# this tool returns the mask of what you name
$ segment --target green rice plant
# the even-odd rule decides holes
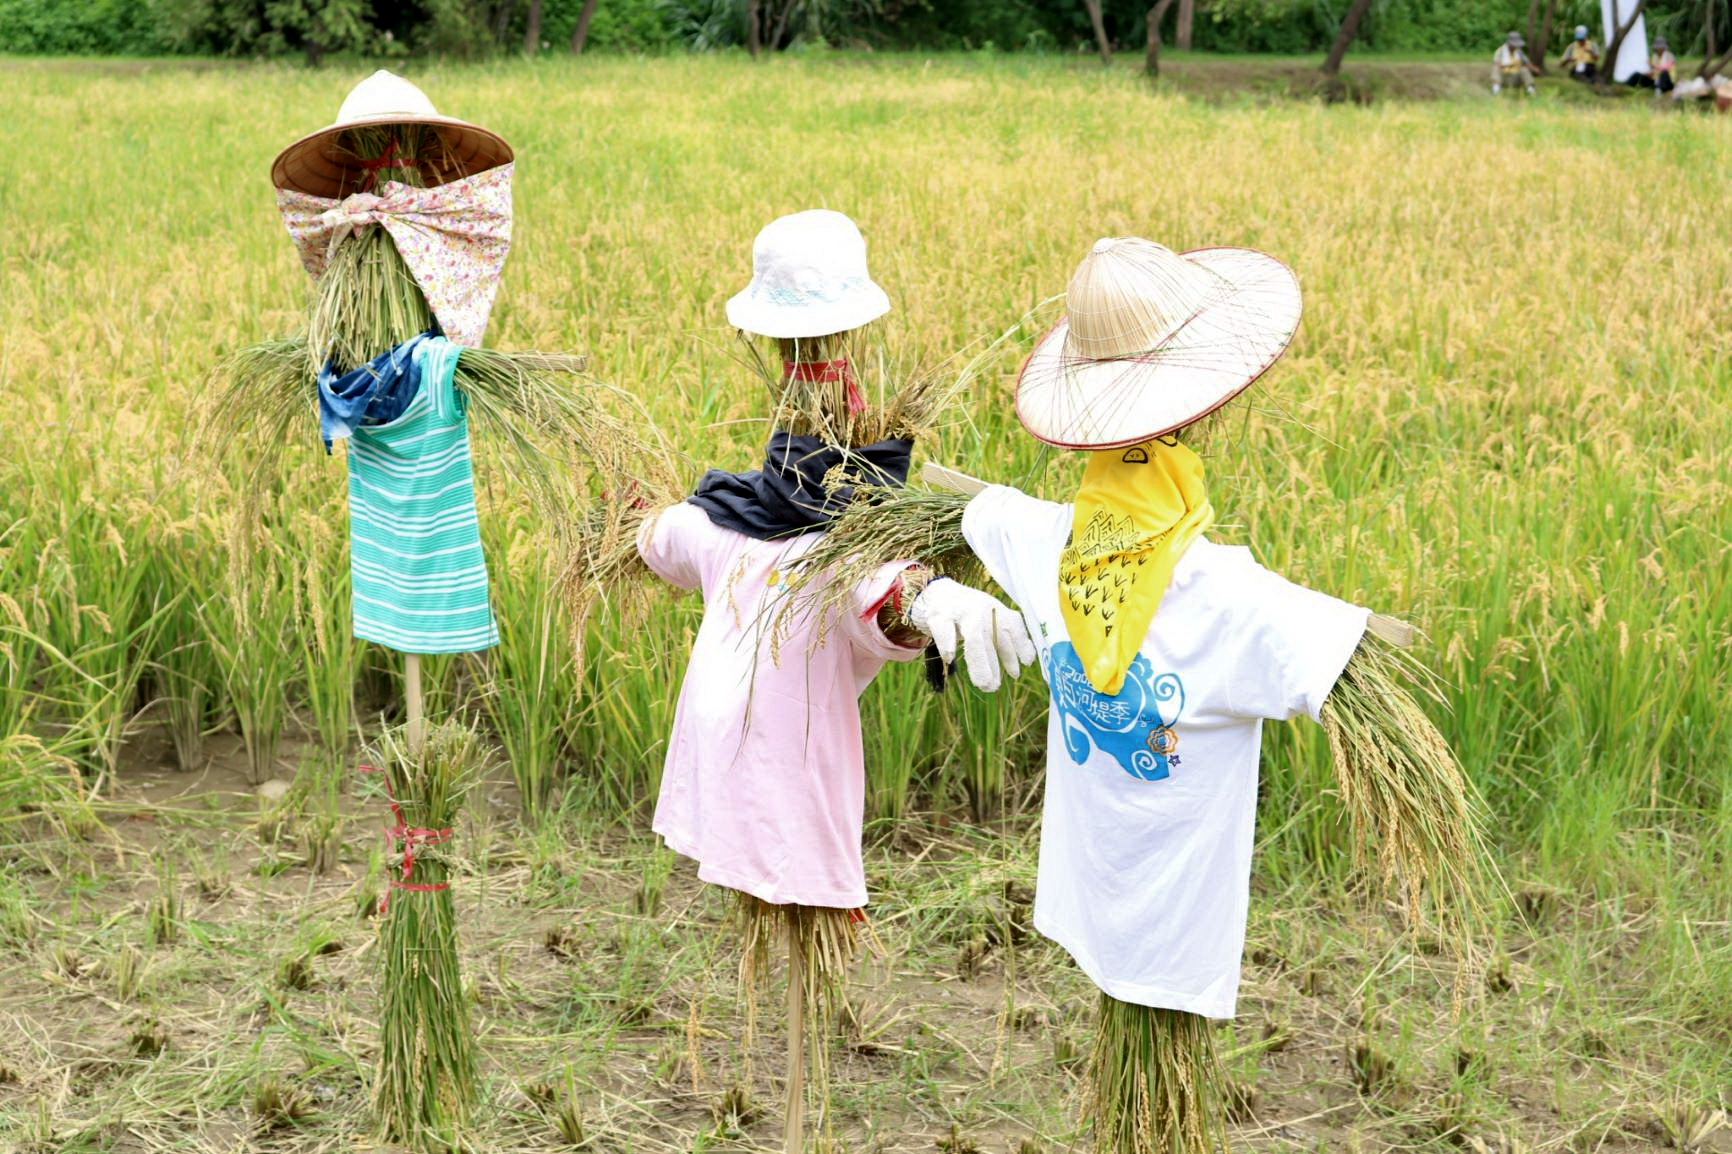
[[[390,901],[381,931],[382,970],[378,1069],[373,1092],[374,1115],[383,1134],[420,1152],[460,1148],[477,1093],[476,1053],[458,957],[456,915],[450,886],[452,833],[467,789],[486,772],[487,755],[478,733],[458,722],[430,726],[422,750],[409,750],[402,730],[390,730],[380,737],[377,752],[394,810],[401,814],[387,871]]]
[[[84,836],[97,824],[90,808],[89,792],[75,763],[33,735],[14,733],[0,737],[0,840],[0,848],[12,848],[36,831],[33,826],[65,838]]]
[[[355,688],[360,669],[361,645],[353,638],[348,574],[338,528],[332,522],[338,515],[329,501],[320,510],[298,510],[293,523],[293,546],[285,558],[294,603],[295,639],[300,659],[300,682],[320,751],[331,764],[340,764],[347,758],[357,727]]]
[[[493,556],[505,558],[504,572],[510,575],[496,586],[496,601],[500,608],[500,644],[485,655],[485,688],[480,695],[481,705],[500,743],[517,788],[524,816],[544,815],[558,800],[566,714],[575,708],[577,690],[570,641],[558,587],[534,539],[524,539],[519,548],[493,548]]]
[[[22,950],[34,941],[36,933],[36,919],[30,908],[29,895],[15,874],[10,869],[0,869],[0,950]]]
[[[292,579],[286,569],[283,546],[275,537],[248,523],[239,509],[227,518],[229,562],[223,590],[203,607],[203,621],[214,652],[221,666],[227,703],[237,720],[246,752],[249,778],[255,785],[269,779],[275,767],[276,753],[287,715],[287,690],[298,663],[293,633],[295,621]]]
[[[894,822],[906,817],[915,802],[919,782],[930,778],[936,766],[943,766],[946,729],[943,705],[933,693],[917,660],[906,665],[890,665],[883,669],[860,700],[862,733],[866,749],[866,814],[871,821]]]

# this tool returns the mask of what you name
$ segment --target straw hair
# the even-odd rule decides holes
[[[1216,410],[1250,385],[1280,357],[1297,329],[1301,305],[1298,284],[1291,271],[1272,257],[1247,249],[1216,248],[1178,254],[1155,243],[1135,238],[1111,238],[1099,241],[1073,277],[1067,297],[1067,315],[1034,347],[1018,379],[1017,414],[1032,436],[1062,448],[1084,449],[1121,447],[1180,429]]]

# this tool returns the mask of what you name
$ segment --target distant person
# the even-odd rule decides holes
[[[1634,87],[1654,89],[1656,96],[1671,92],[1675,86],[1676,61],[1664,38],[1656,37],[1650,54],[1648,71],[1632,73],[1626,83]]]
[[[1520,33],[1512,31],[1494,55],[1492,70],[1491,92],[1496,97],[1505,86],[1521,85],[1529,96],[1534,95],[1533,66],[1525,51],[1525,41]]]
[[[1574,81],[1593,82],[1596,78],[1600,52],[1596,44],[1589,38],[1588,29],[1584,24],[1575,28],[1575,38],[1565,49],[1560,62]]]

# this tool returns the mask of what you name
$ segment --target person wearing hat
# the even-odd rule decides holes
[[[1672,91],[1675,85],[1676,60],[1663,37],[1655,37],[1650,54],[1648,71],[1631,73],[1626,82],[1629,86],[1653,89],[1656,97]]]
[[[1587,25],[1578,25],[1574,32],[1574,38],[1561,55],[1561,63],[1572,80],[1584,82],[1595,81],[1600,53],[1598,46],[1590,39]]]
[[[1355,829],[1375,836],[1382,862],[1422,863],[1404,880],[1420,891],[1434,878],[1456,898],[1481,857],[1471,790],[1440,737],[1400,686],[1381,673],[1370,638],[1400,635],[1366,609],[1293,583],[1258,564],[1249,549],[1210,540],[1215,513],[1196,443],[1211,419],[1264,376],[1293,339],[1302,311],[1298,281],[1277,259],[1245,248],[1208,248],[1181,254],[1142,238],[1099,240],[1069,281],[1065,317],[1034,346],[1016,383],[1016,416],[1045,445],[1088,454],[1078,491],[1062,504],[928,467],[927,475],[964,493],[958,531],[933,534],[935,553],[967,550],[1022,611],[1049,691],[1045,786],[1034,913],[1035,929],[1064,948],[1102,992],[1086,1100],[1097,1152],[1211,1151],[1223,1135],[1222,1081],[1209,1020],[1234,1017],[1246,927],[1263,722],[1305,717],[1324,722]],[[859,523],[899,517],[897,493],[871,496]],[[1373,795],[1414,800],[1402,813],[1352,810]],[[832,552],[869,548],[870,533],[832,543]]]
[[[990,691],[1034,656],[1020,616],[994,598],[906,561],[888,561],[856,584],[825,590],[826,575],[802,572],[800,561],[861,485],[900,486],[906,477],[913,440],[894,420],[896,397],[872,406],[852,355],[864,329],[890,311],[890,300],[868,273],[865,242],[853,222],[837,211],[813,210],[775,219],[755,238],[751,282],[727,303],[727,318],[747,339],[768,338],[779,355],[766,375],[774,400],[769,441],[760,467],[742,473],[711,469],[687,500],[647,516],[637,534],[639,555],[650,571],[679,588],[701,592],[705,608],[681,688],[652,825],[671,849],[696,861],[700,878],[742,894],[749,976],[766,966],[769,945],[784,941],[788,948],[790,1043],[786,1145],[791,1152],[803,1148],[801,1072],[805,1020],[828,1023],[868,897],[862,858],[865,777],[859,699],[884,663],[914,659],[930,639],[945,662],[960,654],[975,685]],[[822,1110],[826,1036],[811,1046],[814,1089]],[[822,595],[812,611],[783,612],[796,589]]]
[[[1491,76],[1491,92],[1495,97],[1506,87],[1512,87],[1518,84],[1530,96],[1534,95],[1533,66],[1525,51],[1525,40],[1520,33],[1511,30],[1505,41],[1494,54]]]

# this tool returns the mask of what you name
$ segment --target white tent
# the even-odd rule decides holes
[[[1649,48],[1645,25],[1645,17],[1638,17],[1620,50],[1617,60],[1612,63],[1612,79],[1622,83],[1633,73],[1647,71]],[[1603,46],[1608,50],[1617,30],[1636,8],[1638,0],[1601,0],[1604,35]]]

